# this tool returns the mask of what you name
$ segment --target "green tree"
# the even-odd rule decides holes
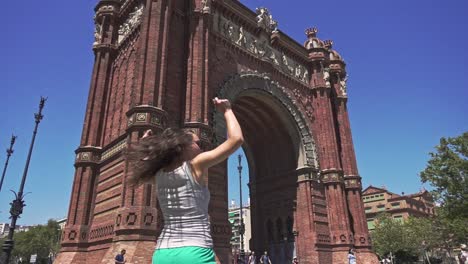
[[[37,253],[37,259],[36,263],[47,263],[50,254],[57,255],[59,248],[60,228],[57,222],[50,219],[46,225],[40,225],[32,227],[29,231],[15,233],[14,240],[15,245],[12,254],[12,259],[22,259],[24,263],[29,263],[30,256]]]
[[[466,243],[468,235],[468,195],[468,181],[467,177],[468,167],[468,131],[459,136],[454,138],[441,138],[440,143],[436,148],[436,152],[430,154],[431,158],[428,162],[426,169],[419,174],[423,183],[428,182],[434,189],[432,192],[436,202],[440,204],[436,211],[436,215],[433,220],[433,225],[439,234],[439,247],[448,249],[461,243]]]
[[[444,216],[451,219],[468,218],[468,181],[467,177],[468,167],[468,131],[459,136],[454,138],[440,138],[440,144],[436,147],[436,152],[431,152],[429,161],[425,170],[419,174],[423,183],[429,182],[434,189],[432,193],[436,202],[440,203]]]
[[[404,251],[408,250],[409,241],[405,231],[404,225],[402,221],[394,219],[388,214],[382,214],[377,217],[375,227],[371,234],[372,239],[374,248],[378,255],[383,256],[389,254],[389,253],[393,255],[400,251]]]

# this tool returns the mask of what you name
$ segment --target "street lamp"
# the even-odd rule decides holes
[[[13,135],[12,136],[9,149],[6,150],[7,154],[7,158],[5,163],[2,175],[0,182],[0,192],[2,187],[4,179],[8,165],[10,157],[13,153],[14,152],[13,147],[14,144],[17,137]]]
[[[239,190],[240,200],[240,224],[239,228],[240,238],[240,258],[242,262],[243,263],[244,263],[245,257],[243,238],[245,231],[245,226],[243,220],[243,212],[242,193],[242,173],[241,159],[242,157],[239,153],[238,158],[239,166],[238,164],[239,176],[239,186],[240,192]]]
[[[8,237],[5,241],[3,245],[3,249],[4,253],[0,262],[2,264],[8,264],[10,259],[11,252],[14,246],[13,237],[17,219],[22,213],[25,205],[23,200],[24,196],[23,192],[24,186],[28,171],[33,148],[37,132],[38,126],[43,117],[42,112],[46,99],[47,98],[41,97],[39,108],[39,112],[35,114],[35,127],[33,133],[32,141],[30,145],[28,156],[26,162],[25,168],[23,174],[21,184],[18,193],[12,192],[16,195],[15,199],[9,204],[11,205],[10,214],[11,222]]]

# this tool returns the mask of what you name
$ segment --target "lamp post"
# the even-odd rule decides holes
[[[38,126],[43,117],[42,112],[46,99],[47,98],[41,97],[39,108],[39,112],[35,114],[35,127],[33,133],[32,141],[30,145],[28,156],[26,162],[25,168],[23,174],[21,184],[18,193],[13,192],[16,196],[14,200],[9,204],[11,205],[10,214],[11,222],[9,231],[8,236],[3,245],[3,251],[4,253],[0,262],[2,264],[8,264],[10,259],[11,252],[14,246],[13,236],[16,225],[17,218],[22,214],[23,208],[25,205],[23,200],[24,196],[23,192],[24,186],[28,171],[33,148],[37,132]]]
[[[14,152],[13,147],[14,144],[17,137],[13,135],[12,136],[9,149],[6,150],[7,154],[7,158],[5,163],[2,175],[0,182],[0,192],[2,187],[4,179],[8,165],[10,157],[13,153]]]
[[[240,238],[240,258],[242,262],[243,263],[244,263],[245,257],[244,246],[243,235],[244,237],[245,228],[243,220],[243,212],[242,193],[242,170],[241,161],[242,157],[239,153],[238,158],[239,166],[238,164],[239,176],[239,181],[240,209],[240,224],[239,228]]]

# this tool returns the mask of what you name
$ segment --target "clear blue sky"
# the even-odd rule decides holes
[[[421,187],[418,174],[425,166],[429,154],[442,136],[456,136],[468,130],[467,114],[468,110],[468,36],[466,32],[468,25],[468,2],[464,0],[433,1],[429,0],[399,0],[387,1],[365,0],[312,1],[308,0],[281,1],[241,0],[251,9],[261,6],[268,7],[282,30],[301,43],[305,41],[304,28],[318,26],[320,39],[334,39],[335,47],[345,59],[350,77],[348,85],[350,119],[359,169],[365,185],[385,186],[393,192],[417,192]],[[0,44],[2,61],[0,65],[0,85],[2,93],[0,108],[3,120],[0,124],[0,164],[3,168],[11,133],[19,135],[0,197],[0,222],[9,222],[9,202],[14,198],[8,189],[18,189],[33,130],[35,113],[41,95],[50,97],[43,112],[45,117],[40,126],[25,191],[30,193],[25,198],[27,206],[17,224],[24,225],[45,223],[49,218],[60,218],[67,215],[74,171],[73,165],[74,151],[79,144],[93,61],[91,46],[93,39],[93,9],[97,0],[64,1],[60,0],[42,0],[38,1],[6,1],[1,5],[4,12],[1,17],[3,28]],[[238,197],[236,158],[230,174],[230,199]],[[249,170],[244,163],[244,180]]]

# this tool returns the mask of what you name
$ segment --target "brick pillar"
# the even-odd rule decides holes
[[[317,170],[312,168],[306,167],[308,168],[302,168],[297,170],[297,188],[296,205],[294,219],[295,219],[294,228],[296,252],[297,256],[301,263],[314,264],[320,264],[319,254],[317,250],[317,243],[319,243],[317,236],[318,230],[316,229],[314,220],[319,220],[314,217],[317,210],[314,206],[314,200],[312,181],[317,182],[318,178]]]
[[[346,101],[344,98],[336,99],[336,110],[340,132],[341,153],[340,154],[344,170],[346,193],[350,215],[352,221],[352,225],[354,236],[354,243],[356,248],[370,248],[369,235],[361,195],[362,187],[361,182],[361,178],[358,173],[356,164],[356,160],[353,147],[346,105]]]
[[[333,80],[333,84],[336,97],[334,101],[334,111],[336,115],[339,138],[340,146],[340,157],[345,179],[345,185],[347,204],[350,216],[352,230],[353,234],[354,246],[356,249],[358,261],[361,263],[378,263],[376,256],[372,253],[369,233],[366,220],[362,198],[362,189],[361,178],[358,172],[356,159],[353,144],[349,119],[347,105],[347,101],[346,80],[344,80],[345,73],[344,68],[344,63],[340,61],[334,61]]]
[[[174,1],[164,0],[159,1],[146,1],[145,11],[143,18],[140,39],[137,54],[137,63],[135,67],[135,72],[136,80],[134,90],[134,95],[132,99],[132,105],[147,105],[156,106],[162,109],[163,102],[166,83],[166,73],[168,56],[167,52],[169,41],[169,30]]]
[[[332,107],[332,93],[329,75],[328,62],[325,58],[325,50],[321,48],[317,48],[313,58],[314,62],[313,73],[313,77],[311,80],[312,94],[313,96],[312,103],[314,110],[314,120],[313,124],[318,148],[321,178],[325,188],[325,193],[328,211],[328,216],[330,232],[330,240],[333,250],[332,259],[333,263],[345,263],[347,251],[353,245],[348,212],[343,175],[340,160],[337,138],[337,132],[335,128],[335,119]],[[317,53],[318,49],[321,52]]]
[[[116,22],[120,6],[120,1],[116,0],[106,0],[98,3],[95,9],[96,13],[95,22],[96,23],[95,42],[93,48],[95,55],[95,63],[93,69],[92,76],[81,141],[80,146],[76,151],[75,167],[76,167],[67,223],[62,236],[62,245],[61,252],[54,263],[86,263],[87,261],[85,252],[87,247],[95,187],[95,183],[98,172],[98,165],[100,160],[101,150],[101,142],[102,132],[104,124],[103,119],[104,115],[105,101],[109,87],[109,79],[110,69],[115,52],[115,46],[113,45],[118,33]]]
[[[93,48],[95,56],[95,61],[92,74],[90,89],[87,105],[81,141],[81,146],[98,146],[101,144],[100,140],[102,136],[102,131],[105,124],[103,119],[105,110],[105,101],[109,88],[109,78],[111,66],[116,50],[114,43],[118,33],[118,27],[116,24],[116,20],[119,10],[120,1],[115,0],[111,0],[106,3],[109,7],[100,2],[96,7],[96,16],[95,20],[97,33],[100,37],[96,39]]]

